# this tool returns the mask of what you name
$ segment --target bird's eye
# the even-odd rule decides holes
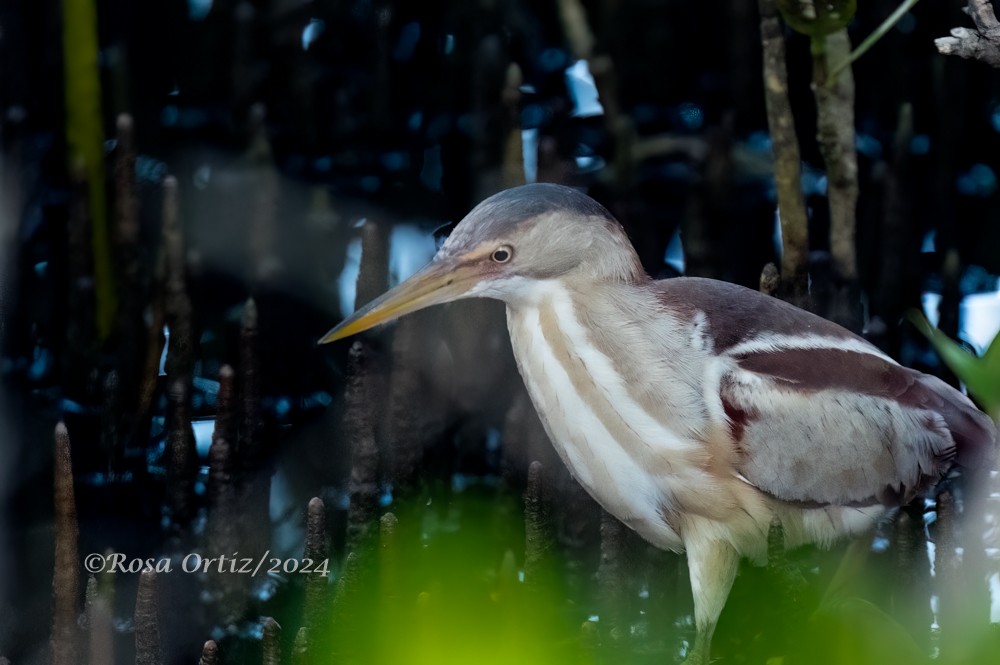
[[[512,248],[505,245],[495,249],[491,256],[492,260],[497,263],[506,263],[512,258]]]

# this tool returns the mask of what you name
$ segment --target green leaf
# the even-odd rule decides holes
[[[966,386],[969,392],[994,420],[1000,420],[1000,335],[994,338],[983,357],[978,357],[966,350],[928,322],[921,313],[911,310],[908,314],[908,319],[929,339],[943,361],[949,368]]]
[[[784,21],[794,30],[813,38],[821,38],[847,26],[854,17],[857,5],[856,0],[839,0],[815,2],[811,0],[776,0],[776,7],[780,12]]]
[[[93,253],[98,332],[102,339],[110,335],[116,304],[105,188],[104,140],[98,60],[97,18],[95,0],[63,0],[63,43],[65,76],[66,134],[69,172],[79,171],[86,177]]]
[[[807,635],[805,652],[814,654],[808,659],[815,665],[914,665],[929,661],[913,638],[901,624],[869,601],[858,597],[846,597],[824,603],[813,616]]]

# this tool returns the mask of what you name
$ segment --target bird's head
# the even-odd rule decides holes
[[[531,184],[503,191],[483,201],[459,223],[430,263],[399,285],[360,309],[326,334],[319,343],[326,343],[341,339],[429,306],[471,297],[488,297],[512,303],[529,296],[540,283],[546,280],[635,282],[647,279],[636,254],[620,225],[605,208],[589,197],[571,188],[552,184]]]

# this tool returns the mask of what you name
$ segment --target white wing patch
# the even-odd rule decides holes
[[[698,310],[693,317],[691,324],[692,328],[690,338],[690,343],[691,347],[701,352],[712,353],[714,345],[709,334],[707,317],[704,311]]]
[[[873,346],[860,340],[851,338],[840,338],[818,335],[789,335],[769,333],[760,335],[732,347],[725,351],[725,355],[733,357],[760,353],[771,353],[786,350],[837,350],[872,355],[895,365],[899,365],[896,361]]]

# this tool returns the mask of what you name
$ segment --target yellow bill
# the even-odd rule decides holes
[[[446,303],[462,298],[477,281],[479,276],[473,265],[459,262],[451,258],[433,261],[406,280],[357,311],[323,336],[318,343],[324,344],[343,339],[405,315],[433,305]]]

